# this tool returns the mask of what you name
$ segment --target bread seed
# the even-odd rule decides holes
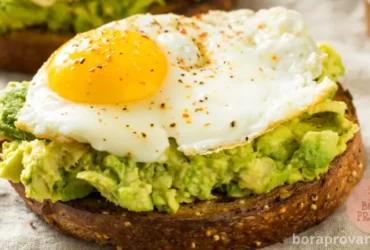
[[[264,220],[268,220],[270,217],[270,215],[268,214],[264,215],[263,218]]]
[[[218,241],[220,239],[219,235],[214,235],[213,237],[214,241]]]
[[[285,213],[286,212],[286,208],[284,207],[280,209],[279,212],[281,214]]]
[[[318,199],[318,195],[316,194],[312,194],[312,198],[311,196],[312,201],[317,201]]]
[[[221,238],[221,239],[223,242],[227,242],[228,240],[226,233],[222,233]]]
[[[330,200],[331,197],[330,194],[327,194],[326,199],[325,197],[326,201]]]
[[[194,242],[191,243],[191,248],[194,249],[196,248],[196,243]]]
[[[206,236],[209,237],[212,235],[212,232],[209,230],[206,231]]]
[[[261,242],[260,241],[256,241],[255,244],[257,247],[261,246]]]
[[[317,205],[315,204],[311,204],[310,208],[312,208],[310,209],[316,211],[317,209]]]
[[[235,227],[240,229],[243,228],[244,224],[242,223],[237,223],[235,226]]]

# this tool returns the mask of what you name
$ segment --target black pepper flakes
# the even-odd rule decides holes
[[[171,122],[170,127],[174,128],[176,125],[176,123],[172,123]]]
[[[236,121],[232,121],[230,124],[231,127],[235,127],[236,125]]]
[[[142,133],[142,137],[145,138],[148,136],[144,133]]]
[[[154,126],[153,122],[151,125],[150,123],[150,127],[154,127]]]
[[[98,65],[97,68],[101,69],[104,68],[100,65]]]
[[[164,103],[160,104],[160,108],[163,109],[167,108],[166,107],[166,105],[167,104]]]

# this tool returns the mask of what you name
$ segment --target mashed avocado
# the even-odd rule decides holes
[[[266,193],[278,186],[299,181],[311,181],[327,171],[331,161],[346,149],[346,143],[359,128],[344,117],[346,107],[345,103],[328,100],[316,106],[313,111],[280,126],[276,129],[254,140],[247,145],[209,155],[186,156],[177,150],[176,142],[171,139],[171,145],[167,152],[167,161],[158,163],[136,163],[126,158],[117,157],[104,152],[99,152],[87,146],[66,146],[43,140],[19,141],[6,142],[3,146],[3,161],[0,165],[0,176],[15,182],[21,181],[25,186],[27,196],[40,201],[47,199],[54,201],[80,198],[93,191],[92,186],[109,200],[132,211],[150,211],[155,208],[160,211],[175,212],[183,202],[189,203],[198,200],[206,200],[214,198],[214,191],[220,191],[232,197],[240,197],[245,195]]]
[[[249,195],[267,193],[273,189],[286,183],[291,184],[301,181],[311,181],[327,171],[332,160],[346,150],[346,144],[358,130],[358,126],[345,118],[346,104],[328,99],[320,103],[301,116],[283,124],[243,146],[207,155],[186,156],[177,150],[176,140],[171,139],[165,162],[141,163],[95,150],[88,145],[63,145],[45,140],[39,140],[13,126],[20,108],[24,105],[28,82],[10,83],[0,97],[0,129],[1,135],[13,141],[3,143],[3,160],[0,164],[0,176],[14,182],[21,182],[25,187],[26,195],[39,201],[46,199],[65,201],[80,198],[97,191],[104,197],[120,206],[132,211],[150,211],[155,209],[172,213],[178,211],[180,203],[191,203],[197,200],[207,200],[215,198],[215,192],[222,193],[230,197],[244,197]],[[324,73],[336,79],[344,71],[341,65],[340,58],[331,48],[326,46],[329,61],[324,66]],[[333,54],[336,59],[332,59]]]
[[[152,3],[164,4],[164,0],[89,0],[67,1],[56,1],[51,6],[45,7],[36,4],[30,0],[0,0],[0,34],[15,30],[31,27],[44,27],[48,30],[60,32],[83,32],[100,26],[111,21],[125,18],[133,14],[144,13]]]
[[[22,83],[9,83],[6,89],[0,93],[0,137],[3,138],[15,140],[30,140],[35,138],[34,136],[26,132],[16,128],[13,123],[17,120],[18,111],[23,107],[26,97],[28,82],[24,82]]]
[[[322,52],[326,54],[326,57],[323,62],[323,66],[322,73],[318,80],[316,81],[320,82],[326,77],[330,78],[332,81],[336,81],[339,77],[344,75],[345,71],[345,69],[342,63],[341,58],[338,52],[337,52],[332,48],[326,44],[322,44],[318,46]]]

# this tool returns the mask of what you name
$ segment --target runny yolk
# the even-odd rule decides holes
[[[68,42],[52,55],[46,66],[47,68],[49,87],[60,96],[73,102],[91,104],[117,104],[130,102],[144,99],[156,93],[161,86],[167,73],[168,68],[167,59],[164,53],[161,49],[154,41],[139,33],[131,31],[124,32],[107,28],[102,30],[94,30],[78,35],[73,39]]]

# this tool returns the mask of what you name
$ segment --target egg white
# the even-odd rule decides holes
[[[151,15],[139,15],[103,26],[119,30],[131,30],[141,32],[155,41],[161,47],[168,57],[168,74],[160,90],[153,96],[145,100],[125,105],[89,105],[74,103],[61,98],[48,87],[48,76],[44,65],[35,76],[30,84],[25,105],[19,113],[17,125],[39,137],[63,142],[76,141],[89,144],[95,149],[108,152],[118,156],[129,156],[134,160],[140,162],[150,162],[161,161],[165,151],[169,146],[169,138],[175,138],[178,144],[178,149],[188,155],[208,153],[241,145],[285,121],[300,114],[327,96],[335,87],[335,83],[327,78],[319,84],[314,80],[321,75],[323,55],[307,32],[302,17],[296,12],[280,8],[255,12],[244,10],[229,12],[211,12],[200,17],[188,18],[171,14],[155,16]]]

